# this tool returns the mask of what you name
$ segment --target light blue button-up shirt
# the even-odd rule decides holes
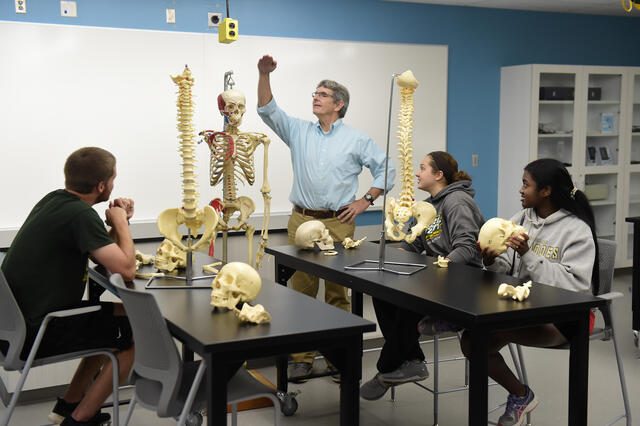
[[[315,210],[336,210],[353,202],[358,188],[358,178],[363,166],[369,168],[374,178],[373,187],[384,189],[385,161],[385,153],[364,132],[346,125],[339,119],[331,125],[331,129],[325,133],[318,121],[314,122],[288,116],[272,99],[268,104],[256,110],[262,119],[290,148],[294,179],[289,199],[293,204],[303,208]],[[390,158],[387,182],[387,190],[393,189],[396,173]]]

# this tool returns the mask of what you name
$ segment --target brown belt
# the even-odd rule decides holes
[[[294,205],[293,210],[301,214],[311,216],[320,219],[324,219],[333,218],[338,216],[342,213],[343,209],[338,211],[326,210],[313,210],[307,209]]]

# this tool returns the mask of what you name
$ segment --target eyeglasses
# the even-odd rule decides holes
[[[326,92],[319,91],[315,91],[313,92],[312,93],[312,97],[314,97],[318,96],[322,98],[334,97],[333,96],[333,95]]]

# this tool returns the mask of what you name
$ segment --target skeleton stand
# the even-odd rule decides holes
[[[345,270],[376,271],[382,271],[394,273],[400,275],[411,275],[425,268],[427,264],[422,264],[385,261],[386,229],[385,230],[384,210],[386,207],[388,167],[390,139],[390,133],[392,109],[392,103],[395,78],[400,74],[392,74],[390,96],[388,125],[386,149],[385,168],[384,190],[383,195],[383,216],[378,260],[364,260],[344,267]],[[400,270],[387,268],[386,265],[404,266],[406,270]],[[369,267],[365,266],[357,266],[364,264],[375,264],[376,266]]]
[[[212,288],[210,283],[201,286],[193,285],[193,281],[216,278],[216,274],[193,277],[193,258],[192,241],[192,237],[189,232],[187,238],[186,263],[186,276],[162,275],[164,276],[152,276],[145,286],[146,289],[150,288],[159,289],[182,289],[191,287],[192,288]],[[156,279],[163,279],[186,281],[183,285],[170,286],[152,286],[152,282]]]

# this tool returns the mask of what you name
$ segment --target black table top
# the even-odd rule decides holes
[[[251,304],[262,304],[271,315],[272,319],[270,323],[262,324],[241,324],[233,312],[210,305],[210,289],[193,288],[175,289],[154,288],[145,290],[146,279],[137,279],[131,284],[136,290],[152,292],[174,335],[198,353],[214,350],[217,352],[245,350],[256,347],[257,356],[265,356],[264,345],[275,346],[308,341],[312,341],[320,336],[324,339],[338,338],[357,335],[364,332],[375,331],[375,324],[338,308],[334,307],[263,278],[261,292]],[[103,269],[98,271],[91,269],[90,274],[91,278],[108,288],[106,274]],[[203,264],[204,257],[194,256],[194,265]],[[197,265],[194,269],[194,275],[201,270]],[[199,280],[199,284],[212,280]],[[179,281],[171,281],[175,285]]]
[[[514,285],[520,285],[524,280],[466,265],[450,263],[448,268],[441,268],[433,264],[434,258],[389,247],[385,251],[385,261],[392,261],[428,264],[426,268],[412,275],[407,276],[380,271],[344,271],[344,267],[366,259],[379,260],[379,245],[365,241],[359,248],[347,250],[336,244],[337,256],[327,256],[318,250],[303,250],[293,246],[267,247],[266,252],[275,256],[277,262],[282,261],[286,266],[308,270],[303,263],[311,263],[316,274],[359,291],[424,314],[441,315],[447,319],[467,328],[490,323],[503,323],[507,329],[510,322],[516,323],[534,317],[546,317],[545,322],[560,321],[570,315],[605,304],[604,300],[592,296],[537,283],[533,284],[529,298],[522,302],[497,296],[497,289],[502,282]]]
[[[627,222],[634,223],[640,223],[640,216],[636,217],[628,217],[624,220]]]

